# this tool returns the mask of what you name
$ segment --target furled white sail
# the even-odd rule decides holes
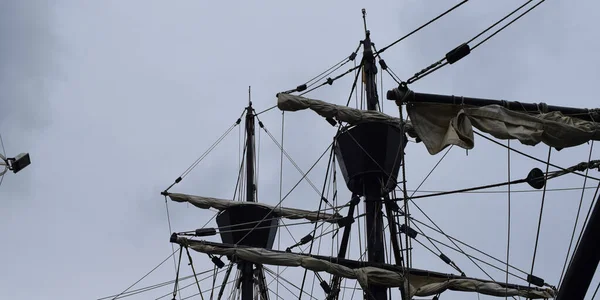
[[[427,103],[409,103],[407,108],[410,119],[418,137],[423,141],[430,154],[436,154],[451,144],[467,149],[474,148],[473,131],[474,127],[499,139],[516,139],[526,145],[536,145],[541,142],[552,147],[561,148],[576,146],[592,140],[600,140],[600,123],[591,122],[567,116],[557,111],[534,115],[510,110],[498,105],[492,105],[477,107],[449,104]]]
[[[242,260],[260,264],[265,264],[294,267],[302,267],[315,272],[325,272],[345,278],[357,280],[363,289],[367,289],[370,284],[380,285],[390,287],[397,287],[404,286],[411,294],[410,298],[417,296],[421,297],[435,295],[448,290],[471,292],[477,292],[482,294],[498,296],[519,296],[531,299],[542,299],[553,298],[555,294],[554,290],[546,288],[522,288],[504,287],[497,283],[469,278],[463,278],[457,277],[445,278],[438,276],[427,276],[411,274],[407,281],[402,273],[375,267],[364,267],[353,269],[339,264],[305,255],[272,251],[261,248],[220,247],[181,237],[178,237],[176,242],[199,252],[210,254],[232,256]]]
[[[377,111],[360,110],[345,106],[337,105],[318,100],[282,93],[278,94],[278,101],[277,105],[280,110],[285,111],[294,111],[310,109],[322,116],[326,118],[333,118],[353,125],[361,122],[372,121],[384,122],[399,125],[401,120],[399,119]]]
[[[410,119],[405,128],[407,133],[422,140],[430,154],[437,154],[449,145],[456,145],[465,149],[470,149],[474,147],[473,131],[474,127],[499,139],[516,139],[526,145],[536,145],[541,142],[556,148],[563,148],[577,146],[592,140],[600,140],[600,123],[588,121],[564,115],[559,112],[542,113],[535,115],[510,110],[498,105],[492,105],[477,107],[450,104],[430,103],[409,103],[407,108]],[[400,124],[400,119],[375,111],[361,110],[313,99],[281,93],[278,97],[278,107],[284,111],[295,111],[307,109],[311,109],[323,117],[336,119],[353,125],[363,122],[384,122],[394,124]]]
[[[264,207],[273,211],[272,215],[290,219],[306,219],[310,221],[323,221],[331,223],[337,222],[342,216],[338,214],[332,214],[321,211],[311,211],[299,209],[289,208],[278,206],[276,207],[262,203],[254,202],[244,202],[221,199],[177,193],[169,193],[168,195],[172,201],[179,202],[187,202],[197,207],[204,209],[215,208],[213,209],[223,210],[230,207],[242,205],[252,205]]]

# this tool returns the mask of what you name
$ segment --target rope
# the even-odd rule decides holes
[[[204,298],[200,286],[194,267],[192,258],[189,252],[189,251],[188,247],[185,247],[186,251],[190,264],[196,283],[197,286],[202,300],[204,300]]]
[[[228,282],[227,281],[229,278],[233,264],[234,263],[230,262],[227,268],[227,270],[222,283],[220,287],[219,293],[217,297],[218,300],[220,300],[224,292],[225,287]],[[212,300],[212,298],[210,299]]]
[[[306,84],[308,88],[309,87],[315,84],[318,80],[316,79],[321,79],[320,77],[326,76],[333,72],[341,67],[340,64],[342,64],[342,65],[348,62],[349,60],[348,56],[337,63],[326,70],[315,76],[303,84]],[[313,81],[315,81],[314,83],[310,84],[309,83]],[[335,69],[335,70],[332,69],[336,68]]]
[[[175,282],[175,280],[167,281],[155,284],[134,290],[131,290],[125,293],[120,296],[116,295],[107,296],[102,298],[96,300],[104,300],[109,299],[115,296],[118,296],[117,300],[118,299],[129,297],[138,294],[169,285]],[[189,279],[193,277],[193,275],[189,275],[178,279],[180,282]],[[156,299],[158,300],[165,297],[172,295],[172,293],[170,292]],[[208,270],[197,274],[198,275],[202,275],[207,273],[212,270]],[[177,289],[180,291],[184,289],[190,285]],[[209,275],[208,277],[201,279],[201,281],[208,278],[213,275]]]
[[[557,188],[551,189],[547,189],[546,192],[554,192],[569,191],[587,189],[595,189],[595,186],[589,186],[585,187]],[[475,194],[489,194],[506,193],[509,191],[467,191],[462,193],[470,194],[468,193]],[[442,193],[448,191],[434,190],[423,190],[419,191],[415,190],[408,190],[409,192],[430,193]],[[511,190],[511,194],[518,193],[524,193],[539,192],[543,192],[540,190],[533,189],[531,190]]]
[[[2,148],[3,156],[6,156],[6,153],[4,144],[3,139],[1,133],[0,136],[0,144]]]
[[[400,42],[405,39],[424,28],[452,11],[457,8],[469,1],[470,0],[464,0],[447,10],[443,13],[434,18],[422,25],[390,44],[382,48],[380,51],[379,51],[375,53],[378,54],[382,53],[389,48]]]
[[[507,262],[505,262],[489,254],[470,245],[456,238],[446,234],[442,232],[437,229],[430,226],[425,223],[411,217],[411,222],[415,222],[420,224],[428,228],[429,229],[446,236],[449,239],[457,242],[481,254],[498,262],[502,264],[507,264]],[[509,267],[526,275],[528,274],[527,272],[514,266],[509,264]]]
[[[234,189],[233,199],[235,202],[236,195],[239,195],[240,201],[243,194],[243,184],[245,184],[241,181],[245,178],[243,178],[243,173],[246,160],[245,159],[241,160],[240,158],[241,162],[239,162],[240,168],[239,166],[238,175],[236,181],[236,185]],[[247,143],[244,142],[244,148],[243,146],[242,156],[245,156],[247,148]]]
[[[497,266],[466,253],[462,252],[462,251],[440,241],[434,238],[430,237],[433,241],[450,249],[466,255],[468,258],[476,260],[489,266],[500,271],[504,272],[505,270]],[[520,279],[526,281],[526,278],[523,277],[509,272],[508,274]],[[498,281],[496,281],[492,278],[490,276],[490,279],[494,282],[498,283]],[[421,235],[425,236],[424,234]]]
[[[400,161],[402,165],[402,179],[403,187],[402,189],[404,201],[404,216],[406,227],[410,226],[409,225],[409,220],[408,216],[409,214],[408,205],[409,199],[406,186],[406,170],[405,166],[406,162],[404,149],[400,149]],[[409,245],[409,237],[407,233],[405,233],[405,240],[407,247],[406,254],[406,262],[405,264],[406,268],[411,268],[412,264],[412,251]],[[400,120],[404,120],[403,115],[403,106],[399,106],[399,114]],[[401,127],[402,131],[402,137],[404,138],[406,137],[405,130],[405,126],[403,123]],[[407,277],[407,286],[411,287],[410,286],[410,277]]]
[[[505,283],[507,284],[507,288],[505,290],[506,294],[508,292],[509,260],[510,256],[510,252],[511,220],[511,186],[510,184],[507,186],[508,190],[507,199],[508,204],[507,213],[507,237],[506,260],[506,272]],[[511,171],[510,167],[511,165],[510,154],[510,150],[507,150],[507,181],[510,182],[511,180]],[[508,148],[510,148],[510,140],[508,140],[507,143]],[[508,299],[508,296],[505,296],[505,299]]]
[[[363,63],[362,60],[358,66],[356,66],[356,62],[354,67],[355,69],[355,76],[351,89],[346,105],[348,107],[353,94],[355,94],[356,102],[356,106],[358,109],[358,91],[357,93],[353,93],[355,92],[359,76],[363,73],[362,72]]]
[[[182,173],[180,177],[183,179],[186,176],[207,156],[227,135],[228,133],[232,131],[234,127],[238,125],[238,123],[234,123],[224,134],[220,136],[218,140],[210,147],[189,167]]]
[[[282,111],[281,135],[282,146],[280,154],[280,161],[279,194],[279,200],[281,200],[283,196],[283,153],[284,131],[284,119],[285,111]],[[281,235],[279,232],[278,237],[278,248],[281,249]],[[277,280],[276,289],[276,295],[279,295],[279,284],[280,286],[279,280]],[[277,278],[279,278],[279,274],[280,266],[277,266]]]
[[[269,111],[277,107],[277,105],[274,105],[264,110],[254,114],[256,115],[254,116],[257,116],[264,113]]]
[[[241,122],[241,115],[235,123],[228,128],[211,146],[182,173],[163,193],[164,194],[176,184],[180,182],[184,178],[207,156],[229,133]]]
[[[540,232],[544,206],[545,200],[545,190],[547,185],[544,185],[544,192],[542,193],[542,197],[539,217],[537,230],[535,243],[533,256],[531,270],[530,274],[533,274],[534,267],[537,251],[538,244],[539,240],[539,236]],[[546,173],[548,173],[552,147],[549,147],[546,168]],[[528,286],[531,286],[531,283],[529,283]]]
[[[546,0],[542,0],[521,14],[499,29],[483,40],[474,46],[471,50],[475,49],[485,42],[510,25],[538,6]],[[483,32],[487,31],[505,19],[519,10],[523,7],[533,1],[531,0],[530,0],[512,12],[504,18],[499,21],[489,28]],[[468,42],[470,42],[480,35],[477,36]]]
[[[520,151],[513,148],[507,148],[509,149],[514,152],[541,163],[546,164],[548,164],[553,167],[563,171],[566,171],[567,169],[551,163],[549,163],[540,159]],[[474,130],[473,132],[479,136],[500,146],[506,148],[508,147],[507,146],[484,135]],[[583,174],[576,172],[572,172],[572,175],[573,174],[591,179],[598,181],[600,181],[600,179],[591,176],[587,176]]]
[[[445,56],[444,57],[414,75],[406,82],[409,84],[413,83],[449,64]],[[470,49],[469,53],[463,55],[463,57],[467,55],[488,40],[525,15],[545,1],[546,0],[542,0],[518,16],[477,44]],[[524,4],[520,6],[504,17],[484,30],[468,41],[461,45],[467,45],[471,42],[514,14],[534,0],[529,0]],[[461,59],[462,57],[458,58]]]
[[[175,251],[171,254],[165,259],[151,270],[123,291],[112,298],[112,300],[114,300],[125,293],[134,286],[138,283],[144,279],[168,260],[177,252]]]
[[[434,171],[447,155],[453,147],[455,145],[450,145],[450,146],[443,155],[429,172],[417,187],[412,193],[410,197],[412,198],[414,195],[425,182]]]
[[[180,246],[179,253],[179,263],[176,267],[176,275],[174,285],[173,295],[173,299],[175,299],[179,290],[179,277],[182,253],[183,247]],[[181,300],[181,295],[179,295],[179,296]],[[172,242],[171,245],[173,245]]]
[[[304,95],[321,87],[325,85],[329,85],[333,84],[333,82],[341,78],[350,73],[358,68],[359,67],[354,67],[352,68],[351,68],[345,72],[333,78],[329,78],[325,81],[319,85],[303,92],[304,93],[299,94],[300,96]]]
[[[575,245],[575,249],[574,252],[576,252],[582,237],[584,230],[583,230],[585,227],[587,223],[591,213],[594,206],[595,201],[593,200],[597,199],[598,193],[600,190],[600,183],[599,183],[594,194],[594,196],[591,202],[585,219],[583,223],[582,229],[579,234],[578,239]],[[572,261],[574,257],[572,256],[569,262],[569,265]],[[563,284],[559,282],[559,290],[560,288],[560,284]]]
[[[330,172],[332,159],[334,156],[334,148],[332,147],[329,158],[324,181],[320,199],[318,211],[320,212],[321,209],[324,201],[323,201],[327,184],[329,172]],[[301,290],[302,292],[306,281],[307,269],[305,269],[304,272],[303,278],[300,291]],[[314,242],[315,238],[312,238],[310,244],[309,249],[309,253],[311,253],[314,245]],[[312,232],[313,237],[317,229],[317,223],[315,223],[314,228]],[[301,299],[302,294],[299,295],[299,300]],[[294,242],[297,243],[295,240],[294,238]]]
[[[327,148],[310,168],[302,177],[282,199],[271,209],[269,213],[264,216],[262,220],[260,220],[254,228],[253,228],[236,243],[236,245],[240,243],[242,241],[257,227],[260,222],[264,221],[267,217],[271,215],[275,208],[279,207],[281,204],[302,181],[314,168],[331,147],[332,147],[333,143],[331,143]]]
[[[417,209],[436,227],[442,235],[444,235],[453,245],[459,249],[460,253],[464,254],[464,255],[490,279],[495,282],[495,281],[492,276],[487,273],[480,265],[475,262],[473,258],[469,255],[452,240],[449,235],[448,235],[427,215],[412,199],[410,200]],[[416,225],[415,223],[416,228],[420,230]],[[422,232],[421,230],[421,234],[425,236]]]
[[[580,200],[575,221],[567,253],[565,259],[565,260],[559,281],[560,282],[562,282],[563,277],[565,273],[568,260],[572,247],[577,226],[583,202],[587,177],[585,177],[583,183],[583,188],[582,188]],[[594,143],[592,140],[590,147],[590,149],[588,159],[588,164],[591,160],[591,158],[593,151],[593,147]],[[587,176],[589,169],[585,169],[585,175]]]
[[[309,179],[298,165],[292,158],[285,149],[284,150],[283,144],[280,144],[267,128],[263,124],[262,128],[281,151],[282,153],[290,162],[303,177],[307,182],[319,196],[322,196],[322,194],[318,189],[314,183]],[[327,205],[328,205],[332,208],[334,208],[329,201],[328,201],[322,197]],[[282,137],[283,135],[283,130],[282,132]]]
[[[452,194],[463,193],[465,192],[477,190],[490,188],[508,185],[509,186],[513,184],[524,183],[522,182],[527,182],[527,178],[524,179],[514,180],[510,182],[505,182],[487,185],[473,187],[456,190],[442,192],[416,196],[411,197],[411,199],[428,198],[436,196],[440,196]],[[393,201],[399,201],[403,199],[401,199],[396,199]]]
[[[169,234],[173,233],[172,232],[172,228],[171,226],[170,215],[168,205],[167,195],[166,197],[165,195],[165,202],[166,212],[168,224]],[[175,268],[176,273],[176,277],[178,277],[179,273],[179,268],[177,265],[176,259],[173,255],[174,270]],[[174,246],[172,242],[171,244],[171,247],[173,252],[175,252]],[[174,291],[173,297],[174,299],[176,295],[176,291]],[[179,296],[180,300],[181,300],[181,296]],[[180,257],[181,255],[181,250],[180,252]]]
[[[0,136],[0,146],[1,144],[3,154],[1,155],[0,156],[3,160],[6,155],[6,153],[2,137],[1,133]],[[5,175],[7,170],[8,170],[8,164],[7,166],[6,164],[5,169],[6,170],[0,171],[0,186],[1,186]]]

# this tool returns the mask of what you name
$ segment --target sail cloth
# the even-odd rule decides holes
[[[346,278],[357,280],[363,289],[367,289],[370,284],[392,287],[404,286],[405,290],[410,290],[410,299],[415,296],[422,297],[436,295],[447,290],[471,292],[476,292],[487,295],[500,296],[518,296],[530,299],[542,299],[553,298],[555,294],[554,290],[545,288],[526,288],[504,287],[497,283],[468,278],[453,277],[449,278],[411,274],[409,280],[405,280],[405,276],[399,272],[375,267],[363,267],[354,269],[332,262],[304,255],[272,251],[261,248],[220,247],[207,244],[201,241],[190,240],[179,236],[176,242],[199,252],[216,255],[224,255],[259,264],[266,264],[291,267],[300,267],[317,272],[324,272]]]
[[[541,142],[552,147],[560,149],[580,145],[591,140],[600,140],[600,124],[564,115],[557,111],[534,115],[510,110],[498,105],[490,105],[478,107],[451,104],[427,103],[411,103],[407,105],[408,114],[417,136],[422,140],[430,154],[437,154],[449,145],[456,145],[465,149],[472,149],[474,145],[473,132],[474,127],[499,139],[518,139],[522,144],[534,146]]]
[[[600,123],[591,122],[572,117],[566,116],[559,112],[542,113],[535,115],[510,110],[498,105],[491,105],[480,107],[434,103],[412,103],[406,106],[411,120],[405,123],[405,130],[411,137],[417,137],[422,140],[429,153],[433,155],[438,153],[449,145],[456,145],[465,149],[470,149],[474,148],[473,127],[490,134],[499,139],[516,139],[526,145],[536,145],[541,142],[558,149],[580,145],[591,140],[600,140]],[[280,93],[278,97],[278,108],[283,111],[295,111],[309,109],[326,118],[333,118],[354,125],[363,122],[381,122],[400,125],[401,120],[377,111],[367,111],[288,94]]]
[[[283,93],[279,93],[277,105],[280,110],[285,111],[296,111],[309,109],[326,118],[331,118],[354,125],[359,123],[372,121],[383,122],[396,125],[400,125],[401,120],[378,111],[372,111],[355,109],[350,107],[332,104],[319,100],[302,97]]]
[[[338,214],[332,214],[321,212],[290,208],[287,208],[279,206],[276,207],[262,203],[254,202],[247,202],[235,201],[199,196],[176,193],[169,193],[168,195],[172,201],[179,202],[187,202],[197,207],[204,209],[215,208],[213,209],[223,210],[234,206],[245,205],[251,205],[260,206],[272,210],[272,214],[275,216],[291,219],[306,219],[310,221],[323,221],[331,223],[335,223],[343,217]]]

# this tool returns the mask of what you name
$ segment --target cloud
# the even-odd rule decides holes
[[[48,4],[41,1],[0,1],[0,128],[17,126],[24,129],[38,129],[45,126],[50,122],[48,94],[49,84],[49,79],[56,70],[56,65],[53,56],[57,46],[55,38],[51,32],[52,13]]]

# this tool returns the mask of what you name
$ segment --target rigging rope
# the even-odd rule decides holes
[[[200,295],[202,300],[204,300],[203,294],[197,277],[196,274],[194,267],[192,258],[189,252],[189,251],[188,247],[185,247],[188,258],[190,263],[189,264],[191,267],[199,292]]]
[[[343,59],[339,62],[333,66],[314,77],[308,81],[303,84],[308,86],[309,87],[313,85],[317,83],[316,82],[331,74],[350,61],[354,61],[354,60],[356,56],[356,52],[359,50],[362,43],[359,43],[357,47],[352,53],[351,55]],[[315,81],[311,84],[308,84],[313,81]]]
[[[332,204],[326,199],[322,196],[322,194],[315,185],[306,175],[298,165],[292,158],[284,148],[282,143],[281,145],[267,128],[264,124],[260,126],[267,134],[276,145],[281,151],[283,156],[284,154],[286,158],[287,158],[301,175],[303,175],[304,180],[306,180],[316,193],[323,198],[322,200],[328,205],[332,208],[334,208]],[[282,132],[282,137],[283,135],[283,130]]]
[[[322,79],[322,77],[326,76],[330,74],[338,69],[344,64],[345,64],[350,61],[348,57],[346,57],[337,63],[321,73],[312,78],[306,82],[304,84],[308,87],[309,87],[313,85],[317,83],[316,82]],[[313,82],[312,84],[310,83]]]
[[[505,282],[508,287],[508,278],[510,253],[511,219],[511,186],[510,184],[506,187],[508,188],[507,201],[508,206],[507,209],[507,237],[506,260],[506,273]],[[507,150],[507,181],[511,183],[511,171],[510,167],[511,165],[510,154],[510,150]],[[508,140],[507,143],[508,148],[510,148],[510,140]],[[508,288],[507,286],[504,292],[508,293]],[[508,299],[507,295],[504,299]]]
[[[375,54],[376,58],[378,58],[379,63],[382,70],[386,71],[391,78],[399,85],[401,85],[402,81],[393,71],[387,64],[384,60],[377,52],[377,51],[374,44],[373,47]],[[382,87],[381,95],[385,95],[383,88],[383,74],[381,71],[381,89]],[[381,108],[381,112],[383,112],[383,108]],[[384,101],[380,103],[383,104]]]
[[[595,186],[588,186],[583,188],[581,187],[561,188],[547,189],[546,192],[559,192],[579,190],[586,189],[595,189]],[[506,193],[509,191],[467,191],[461,193],[470,194],[489,194]],[[429,193],[443,193],[449,191],[435,190],[410,190],[409,188],[408,192]],[[511,194],[518,193],[525,193],[538,192],[542,192],[542,190],[530,189],[532,190],[511,190]]]
[[[225,283],[215,287],[216,288],[220,288],[228,284],[233,283],[236,281],[235,279],[227,282],[225,282]],[[189,299],[198,295],[201,294],[201,293],[196,293],[189,296],[188,296],[181,299],[184,300]],[[211,291],[211,289],[205,289],[205,290],[201,292],[204,293]],[[188,286],[195,285],[195,283],[194,283]],[[232,289],[232,292],[236,290],[237,289]],[[211,271],[213,270],[208,270]],[[158,300],[160,299],[155,299]],[[200,281],[202,281],[201,279]],[[162,296],[161,298],[163,298]]]
[[[0,145],[2,148],[3,156],[6,156],[5,148],[4,145],[1,133],[0,136]],[[6,173],[2,173],[0,176],[0,185],[1,187],[5,174],[6,176]],[[8,168],[8,166],[5,167]],[[2,171],[0,171],[0,172],[4,172]],[[2,157],[1,155],[0,157]]]
[[[169,189],[171,189],[174,185],[178,183],[190,173],[208,154],[227,136],[236,126],[240,124],[241,120],[242,115],[237,119],[235,123],[228,128],[217,140],[216,142],[211,145],[208,149],[177,178],[168,188],[163,191],[163,195],[167,193]]]
[[[424,195],[420,195],[411,197],[411,199],[428,198],[436,196],[440,196],[454,194],[483,189],[502,186],[506,185],[509,186],[513,184],[528,182],[529,178],[523,178],[525,179],[514,180],[510,182],[505,182],[487,185],[473,187],[456,190],[440,192],[438,193],[433,193]],[[400,201],[403,199],[394,199],[394,201]],[[548,176],[546,179],[553,178]],[[540,178],[532,178],[535,179],[542,179]]]
[[[536,257],[539,238],[543,213],[543,211],[545,200],[545,191],[547,184],[545,184],[543,188],[544,188],[544,192],[542,193],[542,197],[539,216],[535,243],[532,261],[532,264],[530,274],[533,274],[535,261]],[[548,173],[550,165],[549,164],[551,156],[551,153],[552,147],[549,147],[546,168],[546,174]],[[531,286],[531,282],[529,282],[528,286]]]
[[[412,239],[414,240],[418,243],[437,257],[439,258],[443,257],[447,258],[447,257],[436,245],[432,243],[436,249],[438,249],[439,254],[434,251],[430,248],[425,245],[424,243],[419,240],[415,238]],[[449,263],[446,263],[449,265],[461,274],[461,276],[465,276],[465,273],[453,262]],[[444,261],[445,261],[443,258],[441,259]],[[431,241],[429,238],[427,239]]]
[[[400,158],[402,174],[402,182],[403,186],[402,189],[404,201],[404,216],[405,226],[409,228],[409,219],[408,217],[409,213],[408,202],[410,198],[408,196],[406,184],[407,181],[406,176],[406,170],[405,166],[406,162],[404,149],[400,149],[401,156]],[[407,246],[406,253],[406,257],[405,268],[411,268],[412,264],[412,251],[410,246],[409,241],[412,242],[412,239],[410,239],[406,231],[405,234],[405,241]],[[406,138],[403,114],[403,106],[399,106],[399,116],[402,121],[401,132],[402,130],[402,137]],[[407,286],[410,286],[410,277],[407,277]],[[391,178],[391,176],[387,179]]]
[[[172,253],[165,259],[151,270],[123,291],[111,299],[114,300],[118,298],[120,296],[125,293],[134,286],[138,283],[144,279],[168,260],[178,251],[175,251]]]
[[[244,184],[243,179],[243,173],[246,160],[240,160],[242,161],[238,164],[240,165],[238,172],[238,176],[236,180],[236,185],[234,189],[233,199],[235,202],[236,195],[239,195],[239,199],[237,200],[241,201],[241,198],[244,193],[243,188]],[[247,147],[247,143],[244,142],[244,146],[243,148],[242,155],[246,154]]]
[[[312,166],[309,169],[283,198],[270,210],[270,212],[265,215],[262,220],[236,243],[236,245],[240,243],[242,241],[257,227],[260,222],[264,221],[267,217],[271,215],[276,208],[280,206],[282,202],[286,199],[307,175],[311,172],[321,159],[327,152],[332,147],[333,143],[331,143]]]
[[[359,67],[354,67],[352,68],[351,68],[345,72],[333,78],[329,78],[319,85],[316,86],[299,94],[300,96],[304,95],[321,87],[327,85],[331,85],[337,80],[352,72],[358,68]]]
[[[174,284],[173,295],[173,299],[175,299],[179,290],[179,278],[182,253],[183,248],[184,247],[180,246],[179,253],[179,263],[176,267],[176,275]],[[179,295],[180,300],[181,299],[181,295]],[[173,243],[170,244],[173,245]]]
[[[446,235],[447,239],[453,240],[477,252],[502,264],[507,264],[507,262],[501,260],[489,254],[470,245],[456,238],[449,235]],[[444,232],[441,231],[431,226],[430,226],[423,222],[411,217],[411,222],[415,222],[427,227],[427,228],[443,235],[445,235]],[[528,274],[527,272],[514,266],[509,264],[509,267],[526,275]],[[454,250],[460,252],[458,253],[463,253],[463,252],[456,249]]]
[[[434,166],[424,178],[417,187],[412,193],[410,197],[412,198],[414,195],[425,182],[434,171],[447,155],[453,147],[455,145],[450,145],[446,151]]]
[[[329,159],[322,190],[320,194],[320,198],[318,211],[320,211],[325,198],[324,196],[328,180],[328,176],[331,168],[331,164],[334,156],[334,147],[332,147],[331,150]],[[305,269],[301,286],[301,291],[303,290],[306,278],[307,273],[307,269]],[[310,244],[309,249],[309,253],[312,253],[312,251],[314,243],[314,238],[312,238]],[[314,228],[311,235],[314,236],[315,233],[317,229],[317,223],[315,223]],[[299,299],[300,300],[301,299],[301,295],[300,294]],[[297,243],[295,240],[294,238],[294,242]],[[282,150],[283,152],[283,147]],[[317,217],[318,219],[318,214]]]
[[[173,284],[176,280],[169,280],[171,281],[166,281],[141,288],[133,290],[127,291],[129,292],[124,293],[120,296],[116,295],[107,296],[102,298],[96,300],[103,300],[110,299],[115,296],[119,297],[116,299],[120,299],[132,296],[152,290]],[[179,278],[179,282],[192,278],[193,278],[193,275],[189,275],[184,277]],[[159,300],[165,297],[172,295],[172,293],[170,292],[158,298],[155,300]],[[208,270],[199,273],[196,275],[202,275],[212,271],[213,270]],[[178,289],[180,291],[186,288],[191,285],[187,285]],[[210,275],[200,280],[201,281],[209,278],[213,275]],[[194,285],[195,283],[190,284]]]
[[[249,229],[244,228],[238,229],[224,230],[220,230],[221,228],[226,227],[238,227],[243,225],[247,225],[271,220],[280,219],[276,217],[275,218],[271,218],[260,221],[256,221],[246,222],[238,224],[227,226],[223,226],[219,229],[218,234],[226,233],[230,233],[246,231]],[[261,229],[280,228],[285,228],[298,225],[302,225],[311,224],[315,223],[315,226],[319,222],[313,221],[309,221],[286,224],[282,222],[282,224],[275,225],[263,226],[254,227],[255,230]],[[191,236],[195,236],[195,231],[187,232],[177,233],[178,235]],[[321,221],[319,227],[326,223]]]
[[[463,1],[457,4],[436,17],[415,29],[404,36],[395,41],[388,45],[383,48],[379,51],[375,53],[378,54],[382,53],[389,48],[400,42],[405,39],[424,28],[452,11],[457,8],[469,1],[470,0],[463,0]]]
[[[445,57],[437,61],[419,72],[415,73],[407,82],[409,85],[447,65],[458,61],[494,36],[519,19],[544,2],[546,0],[542,0],[509,22],[477,44],[471,48],[469,48],[468,44],[506,19],[533,1],[534,0],[528,0],[527,2],[516,9],[468,41],[447,53]]]
[[[358,66],[356,66],[356,62],[354,67],[355,69],[355,76],[351,89],[346,105],[347,106],[349,106],[350,101],[353,93],[354,95],[355,93],[356,102],[356,106],[358,109],[358,92],[354,93],[355,92],[359,76],[362,72],[363,63],[362,60]]]
[[[300,290],[301,295],[300,296],[303,294],[305,294],[312,298],[313,299],[318,299],[314,297],[306,292],[301,290],[299,287],[288,280],[282,277],[281,278],[282,280],[292,286],[299,290]],[[275,278],[275,277],[272,273],[274,272],[268,268],[264,267],[265,271],[267,271],[266,274],[268,274],[272,277]],[[289,292],[293,294],[293,292],[288,288],[284,285],[281,285]]]
[[[171,226],[170,215],[168,206],[168,202],[166,194],[165,197],[165,202],[166,212],[168,224],[169,234],[173,233],[172,232],[172,228]],[[173,256],[173,260],[174,266],[176,273],[177,278],[179,275],[179,268],[176,261],[175,256]],[[173,252],[175,252],[174,246],[172,242],[171,244],[171,247]],[[173,296],[173,298],[175,298],[177,290],[175,290]],[[180,300],[181,300],[181,296],[179,295]],[[180,258],[181,256],[181,250],[180,252]]]
[[[540,159],[513,148],[508,148],[512,151],[521,155],[544,164],[548,164],[548,162],[546,162]],[[473,132],[479,136],[485,139],[502,147],[507,148],[507,146],[484,135],[474,130]],[[600,179],[595,177],[589,176],[576,172],[572,172],[572,174],[573,174],[591,179],[598,181],[600,181]],[[564,171],[568,170],[567,169],[551,163],[549,163],[549,165],[560,170]]]
[[[585,228],[595,203],[595,199],[597,199],[598,193],[600,190],[600,182],[597,187],[593,198],[591,202],[589,207],[588,212],[584,221],[582,224],[582,229],[579,234],[577,242],[576,241],[574,252],[576,252],[582,237]],[[569,261],[569,265],[571,263],[574,257],[573,255]],[[559,288],[562,283],[563,282],[559,282]]]
[[[538,6],[546,0],[541,0],[533,6],[499,29],[483,40],[475,45],[471,50],[475,49],[485,42],[510,25]],[[509,17],[528,4],[534,0],[529,0],[524,4],[491,26],[478,35],[473,38],[466,43],[469,43],[478,37]]]
[[[585,188],[588,177],[584,177],[583,183],[583,187],[581,191],[581,195],[580,200],[578,207],[574,225],[568,249],[559,281],[559,283],[562,282],[563,277],[565,273],[568,260],[572,247],[577,226],[583,202],[585,192]],[[588,159],[588,164],[590,163],[593,150],[594,141],[592,141],[590,147]],[[585,175],[587,176],[589,169],[586,168]]]
[[[281,143],[282,145],[280,155],[280,161],[279,194],[279,199],[281,202],[281,200],[283,196],[283,154],[284,132],[284,119],[285,111],[282,111],[281,135]],[[281,241],[281,235],[279,232],[278,237],[278,248],[281,249],[280,243]],[[276,291],[276,295],[279,295],[279,280],[277,280]],[[279,272],[280,266],[277,266],[277,278],[279,278]]]
[[[489,278],[493,281],[496,282],[490,274],[483,269],[480,265],[475,262],[473,258],[469,255],[459,246],[451,239],[449,235],[444,232],[423,210],[411,199],[410,200],[417,209],[436,227],[442,235],[444,235],[459,251],[459,252],[463,254],[477,267]],[[420,230],[422,235],[428,237],[422,233],[422,232],[414,222],[412,222],[415,226],[415,227]]]
[[[497,266],[478,258],[453,247],[434,238],[430,237],[429,238],[437,243],[457,252],[461,253],[468,257],[468,258],[476,260],[489,266],[500,271],[505,272],[505,270],[500,267]],[[507,273],[517,278],[522,280],[527,281],[526,278],[522,277],[511,272]],[[490,277],[490,280],[496,283],[500,283],[498,281],[494,280],[491,276],[487,276]],[[424,234],[421,235],[425,236]]]

